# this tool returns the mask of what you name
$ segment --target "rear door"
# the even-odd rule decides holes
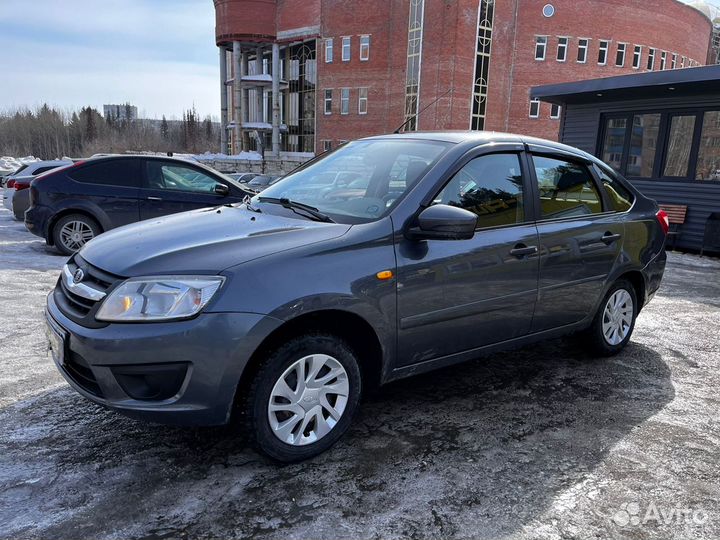
[[[149,159],[144,161],[145,179],[141,190],[140,211],[140,219],[147,219],[200,208],[241,201],[244,193],[232,185],[212,176],[206,172],[189,164],[179,163],[175,161]],[[230,194],[226,197],[215,192],[215,187],[219,184],[223,184],[230,190]]]
[[[590,163],[571,154],[559,153],[543,147],[531,146],[531,172],[536,201],[536,215],[540,246],[539,291],[532,330],[538,332],[579,322],[591,314],[604,289],[606,281],[620,255],[624,232],[624,217],[615,211],[600,186]]]
[[[141,163],[139,158],[112,158],[87,163],[80,167],[75,167],[68,170],[67,175],[80,185],[68,187],[73,192],[67,194],[74,198],[84,200],[93,207],[99,207],[112,227],[137,222],[139,218],[138,199],[141,177]]]
[[[416,241],[403,239],[397,247],[399,365],[408,365],[435,359],[529,334],[537,295],[538,261],[537,255],[538,237],[533,219],[532,198],[527,192],[527,171],[521,145],[505,145],[507,151],[489,154],[479,154],[469,159],[447,182],[434,197],[433,204],[445,204],[464,208],[478,215],[477,229],[473,238],[468,240],[430,240]]]

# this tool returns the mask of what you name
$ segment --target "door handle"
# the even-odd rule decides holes
[[[608,245],[620,239],[622,235],[618,233],[614,234],[610,233],[611,232],[607,232],[602,236],[601,241],[604,243]]]
[[[148,195],[147,200],[154,201],[160,201],[164,200],[160,197],[149,196]]]
[[[511,251],[510,249],[510,255],[517,257],[517,258],[521,258],[525,256],[536,254],[538,250],[537,246],[527,246],[521,243],[516,245]]]

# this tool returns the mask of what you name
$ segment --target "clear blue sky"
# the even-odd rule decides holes
[[[0,109],[5,110],[20,106],[35,106],[44,102],[64,108],[78,108],[86,104],[101,108],[104,103],[122,103],[129,101],[148,117],[181,117],[183,110],[194,105],[201,115],[219,116],[218,54],[214,42],[214,8],[211,0],[0,0]]]

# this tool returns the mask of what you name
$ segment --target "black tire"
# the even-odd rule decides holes
[[[51,232],[53,243],[57,250],[67,256],[73,255],[85,243],[95,237],[102,233],[102,229],[98,223],[94,219],[82,214],[69,214],[61,218],[55,223]],[[73,250],[72,245],[66,243],[62,237],[62,232],[64,227],[73,222],[80,223],[92,232],[92,237],[83,240],[82,245]]]
[[[262,452],[274,459],[283,462],[295,462],[307,459],[325,451],[341,438],[350,425],[359,405],[362,389],[361,373],[356,354],[348,344],[334,335],[318,333],[300,336],[292,339],[274,350],[256,373],[244,401],[244,415],[249,434],[256,447]],[[314,442],[298,445],[290,444],[279,439],[271,427],[268,408],[274,386],[290,367],[304,357],[319,354],[330,356],[344,368],[347,378],[348,396],[341,415],[329,432]],[[302,421],[295,427],[302,427]]]
[[[591,325],[581,336],[584,340],[585,347],[589,348],[590,352],[597,356],[606,357],[616,355],[623,349],[631,339],[634,328],[639,307],[636,292],[632,283],[625,279],[620,279],[613,284],[607,292],[599,306],[596,314]],[[617,343],[612,343],[607,339],[603,330],[603,323],[605,316],[606,307],[611,297],[621,290],[627,292],[632,300],[632,320],[626,335],[622,340]]]

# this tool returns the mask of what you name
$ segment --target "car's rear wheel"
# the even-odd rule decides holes
[[[603,356],[610,356],[618,353],[626,346],[632,336],[638,311],[638,305],[637,296],[633,285],[627,280],[621,279],[616,281],[606,294],[590,327],[587,332],[593,352]]]
[[[56,248],[65,255],[71,255],[81,249],[84,245],[102,232],[98,223],[93,219],[87,216],[80,214],[72,214],[60,218],[53,228],[53,241]]]
[[[247,397],[245,414],[248,420],[251,433],[260,450],[275,459],[285,462],[293,462],[309,458],[324,451],[334,444],[347,430],[358,407],[362,388],[360,370],[356,354],[344,341],[335,336],[327,334],[309,334],[292,339],[275,350],[256,374]]]

